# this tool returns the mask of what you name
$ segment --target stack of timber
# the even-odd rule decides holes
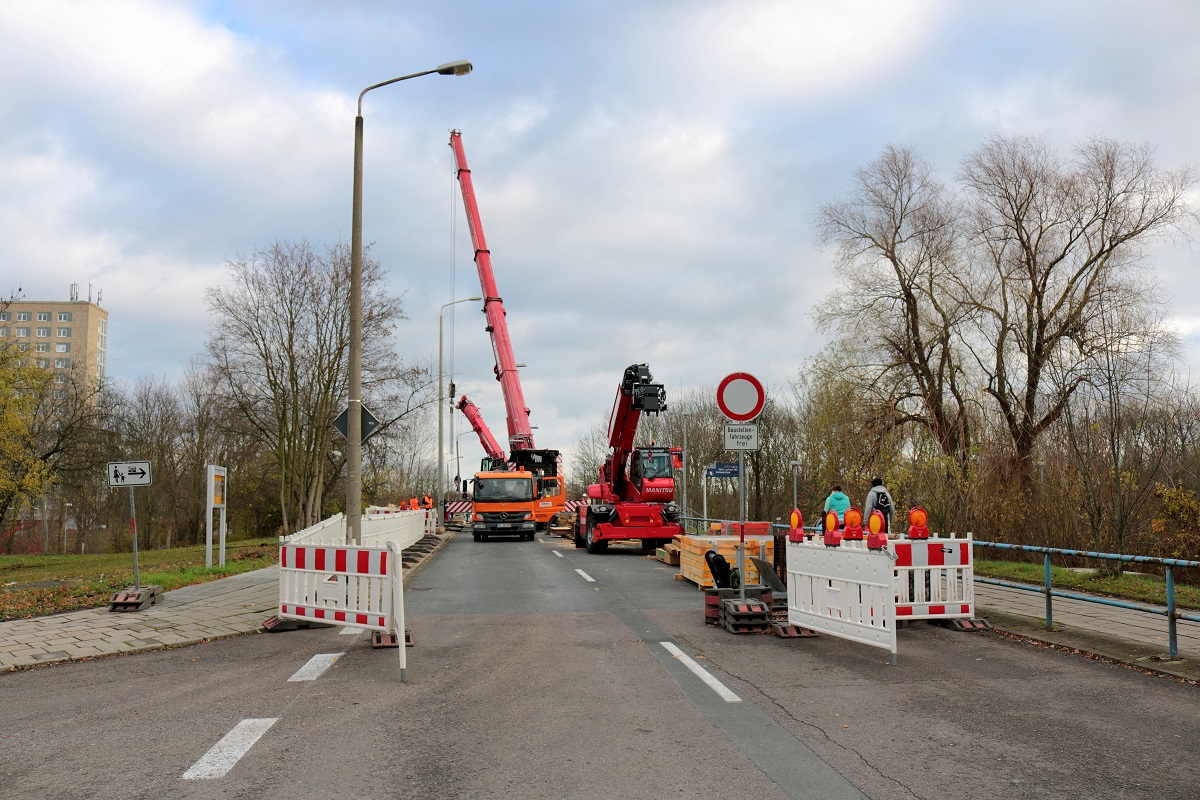
[[[705,552],[712,550],[725,557],[731,566],[736,566],[739,535],[685,535],[678,538],[680,550],[680,575],[704,589],[714,585],[712,576],[704,557]],[[741,581],[747,586],[759,583],[758,571],[750,560],[753,555],[769,563],[773,562],[774,540],[770,535],[751,535],[749,522],[747,525],[745,571]],[[760,523],[769,529],[768,523]]]
[[[679,537],[675,537],[672,541],[657,549],[656,554],[656,558],[660,561],[671,566],[678,566],[680,562],[681,547],[679,541]]]

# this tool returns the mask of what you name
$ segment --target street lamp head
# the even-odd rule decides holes
[[[471,72],[473,67],[470,61],[466,59],[449,62],[438,66],[435,71],[441,75],[451,75],[458,76],[465,75]]]

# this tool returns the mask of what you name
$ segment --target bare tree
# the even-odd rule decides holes
[[[280,242],[229,262],[229,285],[207,291],[207,301],[216,319],[207,345],[209,362],[220,380],[221,392],[273,454],[279,470],[279,502],[285,530],[301,529],[320,520],[333,445],[331,424],[345,402],[348,360],[349,251],[341,244],[320,249],[305,241],[293,244]],[[399,299],[386,295],[383,271],[377,261],[365,257],[363,267],[363,347],[364,401],[385,392],[396,376],[398,360],[389,345],[392,328],[403,316]]]
[[[873,407],[873,415],[893,426],[916,424],[929,430],[945,454],[954,457],[964,468],[971,443],[970,386],[963,373],[958,333],[968,310],[958,290],[959,222],[953,201],[928,164],[909,149],[889,146],[878,159],[855,173],[855,187],[849,200],[821,207],[819,221],[823,243],[837,247],[840,285],[817,309],[817,322],[823,329],[835,331],[843,346],[855,346],[856,402]]]
[[[1111,305],[1100,312],[1095,324],[1104,344],[1091,354],[1087,381],[1079,385],[1063,412],[1068,442],[1075,461],[1080,489],[1080,500],[1095,549],[1123,553],[1128,539],[1138,526],[1147,523],[1146,512],[1153,498],[1156,480],[1170,472],[1171,462],[1179,457],[1170,420],[1177,415],[1170,408],[1182,394],[1171,383],[1171,363],[1178,355],[1178,338],[1162,324],[1162,314],[1147,317],[1142,302],[1123,306]]]
[[[1077,149],[1074,162],[1064,163],[1044,144],[1034,139],[994,137],[966,160],[960,174],[969,201],[970,215],[966,230],[972,249],[974,271],[968,283],[976,316],[969,340],[984,381],[984,389],[995,401],[1011,439],[1014,465],[1024,484],[1031,483],[1031,453],[1040,434],[1062,414],[1075,391],[1087,381],[1095,355],[1108,341],[1099,313],[1116,290],[1129,288],[1119,281],[1126,269],[1140,258],[1146,245],[1180,226],[1190,215],[1184,196],[1193,179],[1189,170],[1165,171],[1155,167],[1152,149],[1097,137]]]

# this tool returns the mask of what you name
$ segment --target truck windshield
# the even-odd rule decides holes
[[[642,474],[642,478],[662,478],[673,477],[673,468],[671,458],[669,453],[643,453]]]
[[[475,501],[492,502],[527,502],[533,500],[533,484],[531,479],[521,478],[482,478],[474,480],[475,486],[474,497]]]

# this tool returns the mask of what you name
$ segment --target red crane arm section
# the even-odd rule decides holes
[[[493,459],[504,460],[504,452],[484,422],[481,414],[477,407],[464,395],[460,400],[457,405],[467,419],[478,436],[481,444],[489,457]]]
[[[532,430],[529,420],[529,411],[524,399],[506,320],[506,313],[497,288],[468,166],[459,131],[451,131],[450,142],[455,157],[457,176],[460,185],[484,301],[484,309],[496,363],[494,370],[502,388],[506,405],[510,450],[534,449]]]

